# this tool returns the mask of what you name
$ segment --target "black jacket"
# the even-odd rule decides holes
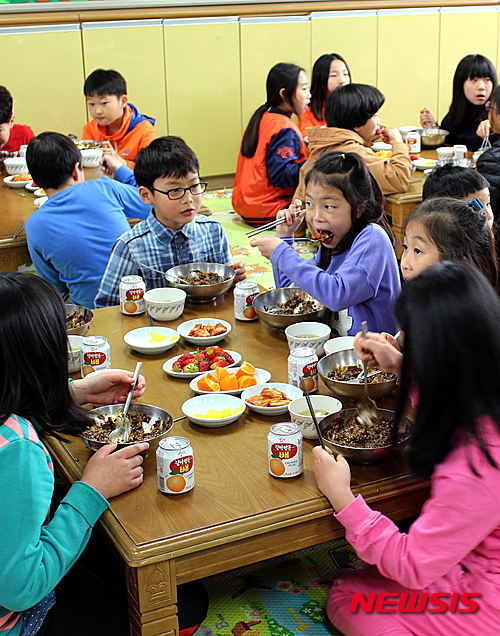
[[[495,220],[496,222],[500,215],[500,140],[494,143],[492,147],[484,152],[477,160],[477,170],[489,181],[490,185],[491,205]]]
[[[476,151],[482,146],[483,139],[477,135],[476,131],[480,123],[484,120],[488,118],[488,113],[484,105],[478,106],[468,103],[466,114],[462,122],[456,126],[452,126],[449,120],[449,114],[447,114],[441,123],[441,128],[450,132],[446,137],[445,143],[452,145],[461,144],[466,145],[469,151]]]

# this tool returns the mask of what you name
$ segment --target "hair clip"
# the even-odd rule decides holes
[[[484,204],[477,197],[466,203],[475,211],[480,211],[484,209]]]

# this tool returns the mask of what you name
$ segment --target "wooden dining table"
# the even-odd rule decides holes
[[[317,488],[314,476],[312,449],[318,441],[304,439],[304,472],[298,478],[282,479],[269,475],[267,457],[267,435],[273,422],[290,421],[289,415],[266,417],[248,409],[238,420],[222,428],[205,428],[185,419],[174,424],[169,435],[188,437],[194,450],[195,484],[194,489],[182,495],[166,495],[158,490],[155,453],[150,451],[144,459],[144,483],[135,490],[114,498],[98,524],[126,571],[131,633],[135,636],[177,635],[176,585],[201,578],[321,543],[343,535],[345,530],[333,517],[330,504]],[[167,359],[195,348],[181,339],[172,349],[162,354],[146,355],[132,351],[122,338],[129,330],[149,325],[147,315],[127,316],[120,313],[119,307],[97,309],[89,334],[106,336],[111,346],[111,367],[133,370],[138,359],[143,362],[142,372],[146,378],[146,391],[141,401],[165,409],[175,418],[182,416],[181,405],[196,394],[190,389],[188,380],[167,375],[162,366]],[[210,303],[198,304],[187,302],[183,314],[175,321],[155,324],[175,328],[183,321],[201,317],[228,320],[233,328],[219,345],[242,354],[242,359],[271,372],[271,381],[287,382],[287,359],[289,352],[285,334],[259,321],[241,322],[234,319],[233,295],[229,292]],[[361,493],[372,507],[397,520],[416,515],[428,496],[429,483],[410,474],[402,452],[377,465],[352,467],[352,485],[355,493]],[[46,442],[59,474],[69,483],[78,479],[91,453],[79,437],[61,441],[48,437]],[[392,396],[380,402],[380,407],[393,408],[395,400]],[[320,382],[319,393],[330,395],[329,390]]]

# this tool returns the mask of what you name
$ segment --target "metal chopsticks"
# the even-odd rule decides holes
[[[259,234],[262,232],[272,229],[282,224],[286,221],[285,217],[281,218],[266,224],[258,228],[253,229],[245,234],[250,238]],[[302,210],[298,210],[295,215],[297,218]]]

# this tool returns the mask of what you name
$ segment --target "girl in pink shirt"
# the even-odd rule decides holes
[[[350,466],[342,456],[335,457],[318,447],[314,449],[316,477],[320,489],[332,504],[337,520],[345,526],[347,537],[361,558],[374,567],[344,574],[334,584],[328,600],[328,614],[331,622],[347,636],[454,636],[497,636],[500,618],[500,301],[488,281],[470,264],[445,262],[434,265],[406,284],[396,304],[395,313],[405,342],[396,420],[401,416],[412,386],[418,387],[419,403],[409,454],[410,465],[416,473],[431,477],[431,494],[407,534],[401,533],[392,521],[369,507],[360,495],[355,498],[350,489]],[[362,359],[374,360],[384,369],[383,350],[377,339],[358,339],[356,351]]]

